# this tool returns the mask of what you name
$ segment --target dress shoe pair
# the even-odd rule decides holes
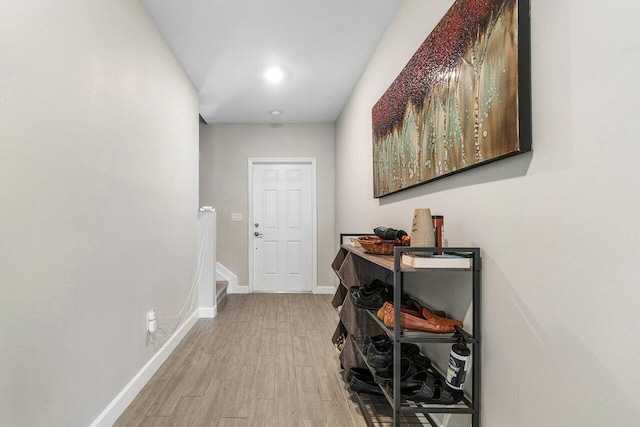
[[[400,378],[402,383],[421,372],[426,371],[426,368],[418,365],[409,358],[403,357],[400,362]],[[391,362],[385,369],[377,370],[374,376],[374,381],[382,387],[387,386],[389,382],[393,382],[393,365]]]
[[[379,385],[374,381],[374,377],[368,369],[360,368],[351,368],[346,376],[346,380],[349,384],[350,390],[357,393],[362,393],[378,395],[383,395]]]
[[[353,297],[355,305],[361,308],[372,310],[378,310],[386,301],[393,301],[393,295],[391,286],[384,283],[376,279],[372,284],[357,287],[355,286],[350,288]]]
[[[379,336],[369,338],[369,341],[365,335],[365,341],[370,343],[364,347],[366,351],[362,352],[366,354],[368,365],[376,369],[386,369],[393,364],[393,342],[386,335],[383,337]],[[420,347],[414,344],[408,343],[401,343],[400,350],[403,356],[414,362],[417,365],[424,366],[426,369],[431,366],[431,361],[426,357],[420,354]]]
[[[416,402],[433,403],[449,405],[457,403],[463,398],[463,391],[454,390],[447,386],[442,379],[436,376],[433,372],[427,371],[420,371],[401,379],[400,392],[405,399]],[[387,381],[384,386],[387,393],[393,394],[393,381]]]
[[[439,316],[435,313],[439,313],[421,306],[414,301],[409,301],[406,306],[402,306],[400,315],[401,325],[401,329],[434,333],[451,333],[455,332],[455,327],[463,328],[462,322],[458,320]],[[387,327],[394,328],[395,322],[394,307],[392,303],[387,302],[377,311],[377,317],[384,322]]]
[[[368,285],[350,287],[350,290],[354,299],[355,305],[361,308],[372,310],[377,310],[386,302],[393,302],[393,286],[376,279]],[[411,298],[408,294],[404,293],[401,296],[401,300],[405,302],[409,301]]]
[[[368,354],[368,349],[371,343],[376,343],[374,344],[380,345],[392,342],[390,338],[389,338],[387,334],[382,334],[374,336],[365,335],[363,343],[363,347],[362,349],[365,356]]]

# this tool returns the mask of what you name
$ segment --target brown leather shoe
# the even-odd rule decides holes
[[[382,307],[378,310],[377,315],[378,319],[384,321],[385,313],[390,312],[393,314],[394,307],[392,303],[385,302]],[[422,317],[421,312],[416,310],[412,310],[407,306],[401,306],[401,312],[409,314],[413,316]]]
[[[422,311],[423,307],[414,300],[408,300],[407,305],[413,310],[422,313]],[[429,311],[435,316],[446,318],[446,312],[442,310],[440,310],[430,309]]]
[[[451,319],[444,317],[440,317],[433,314],[427,308],[423,308],[422,312],[424,317],[428,322],[433,324],[444,325],[457,326],[463,329],[463,323],[459,320],[455,319]]]
[[[430,323],[440,325],[458,326],[458,327],[462,328],[463,326],[462,322],[456,319],[451,319],[447,318],[443,311],[435,310],[431,310],[425,307],[420,306],[416,301],[411,300],[407,304],[418,310],[419,310],[422,315],[421,317],[425,319]]]
[[[455,332],[455,325],[462,327],[462,322],[454,319],[448,319],[432,316],[431,321],[419,315],[414,315],[418,312],[411,310],[401,310],[401,328],[410,330],[434,333],[451,333]],[[388,328],[393,328],[395,324],[393,305],[387,302],[378,312],[378,316]]]

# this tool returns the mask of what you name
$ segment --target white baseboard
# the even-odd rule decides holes
[[[200,318],[212,318],[216,316],[217,312],[217,306],[213,307],[203,307],[195,310],[191,316],[181,325],[167,341],[151,358],[143,367],[93,422],[89,427],[111,427],[122,414],[144,386],[166,360],[196,322]]]
[[[334,294],[335,292],[335,288],[332,286],[317,286],[315,292],[313,293],[318,294]]]
[[[215,318],[217,314],[217,305],[213,307],[200,307],[198,311],[199,313],[199,318]]]

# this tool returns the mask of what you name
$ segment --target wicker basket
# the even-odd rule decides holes
[[[365,236],[357,238],[357,240],[363,248],[365,252],[378,255],[389,255],[393,254],[394,248],[396,246],[402,246],[405,244],[400,240],[383,240],[376,236]]]

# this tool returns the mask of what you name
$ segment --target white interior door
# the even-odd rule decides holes
[[[313,290],[312,271],[312,217],[313,213],[312,186],[312,165],[308,163],[281,163],[279,164],[256,164],[252,165],[253,189],[253,222],[252,226],[254,277],[253,290],[257,292],[304,292]]]

